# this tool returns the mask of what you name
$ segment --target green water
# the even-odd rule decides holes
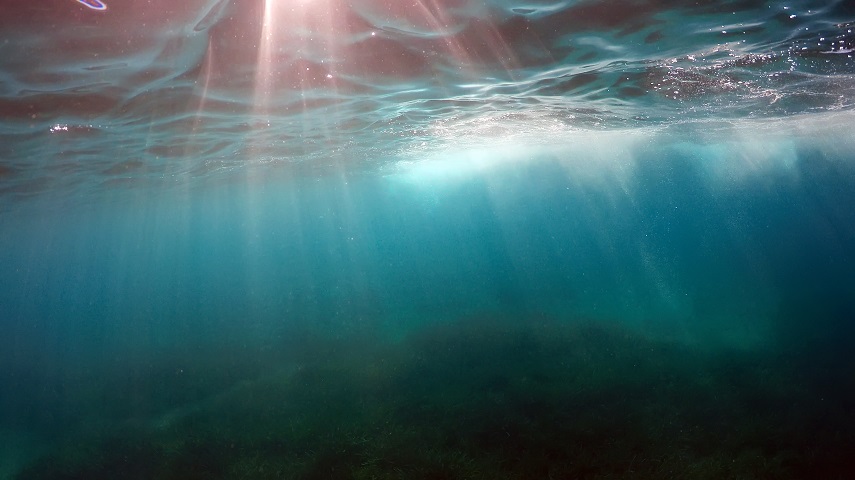
[[[9,478],[493,478],[843,478],[852,470],[854,360],[848,340],[854,331],[855,174],[848,149],[805,136],[771,141],[684,142],[668,135],[530,155],[462,153],[425,166],[411,163],[383,174],[350,173],[310,175],[285,167],[248,167],[243,175],[179,185],[117,189],[58,209],[56,199],[33,200],[3,217],[0,255],[4,281],[0,426],[7,444],[2,458]]]

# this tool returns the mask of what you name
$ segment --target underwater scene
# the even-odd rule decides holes
[[[542,479],[855,479],[855,3],[847,0],[47,0],[0,4],[0,479]]]

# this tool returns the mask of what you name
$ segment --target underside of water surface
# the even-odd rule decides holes
[[[804,479],[847,479],[855,470],[855,206],[855,8],[847,1],[469,0],[247,0],[55,0],[0,7],[0,479]]]

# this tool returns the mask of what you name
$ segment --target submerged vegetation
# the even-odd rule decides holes
[[[16,479],[249,479],[365,479],[734,478],[843,478],[855,469],[850,449],[855,443],[851,366],[841,361],[834,370],[824,358],[821,385],[809,362],[796,362],[778,347],[759,351],[702,349],[654,339],[618,326],[594,322],[570,323],[543,318],[503,319],[486,316],[426,327],[395,341],[366,333],[329,337],[319,332],[289,331],[262,345],[219,345],[108,364],[65,385],[63,393],[19,413],[55,412],[41,422],[45,435],[61,435],[45,454],[17,475]]]

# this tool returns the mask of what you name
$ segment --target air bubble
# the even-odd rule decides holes
[[[79,3],[91,9],[96,10],[102,11],[107,9],[107,5],[99,0],[75,0]]]

